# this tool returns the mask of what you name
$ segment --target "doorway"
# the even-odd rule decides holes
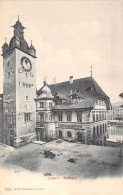
[[[78,142],[82,142],[82,134],[83,133],[79,132],[77,134],[77,140]]]
[[[61,140],[62,136],[62,132],[63,131],[59,130],[59,137]]]

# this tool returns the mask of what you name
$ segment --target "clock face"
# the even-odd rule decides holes
[[[23,69],[27,72],[30,72],[32,70],[32,66],[31,62],[28,58],[24,56],[24,57],[21,58],[21,65]]]

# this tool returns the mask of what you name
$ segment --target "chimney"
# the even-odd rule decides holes
[[[70,76],[69,79],[70,84],[74,83],[73,82],[73,76]]]
[[[47,83],[44,79],[43,83],[45,87],[47,84]]]

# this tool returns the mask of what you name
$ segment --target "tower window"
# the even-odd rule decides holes
[[[26,73],[26,78],[28,75],[28,73]]]
[[[9,60],[7,64],[9,67],[10,63]]]
[[[10,77],[10,72],[8,72],[8,77]]]
[[[26,123],[27,122],[30,121],[31,117],[31,115],[32,114],[28,113],[24,115],[24,119]]]
[[[25,88],[25,82],[22,82],[22,84]]]
[[[26,96],[26,100],[28,100],[28,96]]]

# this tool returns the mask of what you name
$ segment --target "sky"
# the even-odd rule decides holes
[[[18,20],[18,14],[22,25],[26,27],[24,35],[25,39],[30,46],[31,40],[36,50],[37,55],[36,64],[36,71],[37,69],[36,77],[37,89],[43,86],[43,78],[46,76],[48,84],[53,84],[53,78],[56,77],[56,82],[60,82],[69,80],[69,76],[73,76],[74,79],[76,79],[90,76],[90,67],[93,66],[93,77],[110,98],[112,103],[113,102],[123,101],[122,99],[118,97],[121,92],[123,92],[123,1],[107,1],[103,0],[95,1],[91,0],[91,1],[40,1],[37,0],[33,1],[0,1],[0,54],[2,54],[2,46],[5,41],[6,36],[8,44],[13,35],[13,28],[10,27]],[[0,57],[0,93],[2,93],[3,77],[2,66],[3,68],[3,60],[1,55]]]

